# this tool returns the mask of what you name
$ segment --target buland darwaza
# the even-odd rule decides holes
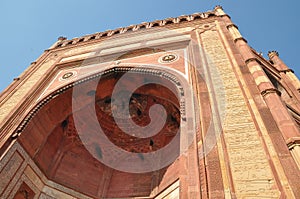
[[[300,84],[292,69],[285,65],[276,51],[270,51],[267,59],[250,47],[228,15],[223,10],[221,6],[216,6],[212,11],[159,20],[93,34],[69,40],[62,36],[0,94],[0,198],[30,199],[113,198],[152,198],[156,199],[193,198],[300,198]]]

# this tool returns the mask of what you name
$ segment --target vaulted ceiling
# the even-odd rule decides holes
[[[179,130],[180,124],[180,104],[178,100],[178,93],[174,84],[169,80],[149,74],[128,73],[126,79],[122,83],[122,89],[115,92],[119,99],[126,99],[121,96],[128,94],[131,88],[150,79],[155,83],[145,84],[132,92],[129,101],[114,104],[113,92],[116,85],[124,73],[117,72],[104,75],[100,79],[94,79],[67,90],[43,106],[31,120],[20,136],[19,141],[32,158],[48,178],[58,183],[95,197],[103,196],[108,197],[149,196],[154,187],[161,183],[168,167],[160,170],[141,174],[130,173],[116,170],[107,166],[97,159],[102,158],[106,146],[98,142],[99,138],[91,134],[87,140],[82,140],[77,128],[86,129],[83,134],[88,135],[89,131],[99,125],[110,142],[119,148],[128,152],[136,154],[139,158],[143,159],[143,154],[157,151],[169,144]],[[156,104],[160,105],[165,109],[166,120],[162,128],[152,135],[142,137],[134,136],[138,133],[134,125],[144,127],[153,122],[158,122],[163,119],[159,112],[153,112],[150,119],[149,113],[150,107]],[[96,157],[86,149],[93,146]],[[80,120],[74,120],[74,114],[80,114]],[[128,119],[133,120],[134,126],[130,123]],[[125,113],[130,113],[130,119]],[[176,177],[176,171],[171,174]],[[153,184],[153,180],[157,181],[157,184]],[[123,131],[129,129],[130,133]],[[75,108],[73,103],[77,104]],[[117,110],[115,114],[113,109]],[[116,119],[119,121],[117,125]]]

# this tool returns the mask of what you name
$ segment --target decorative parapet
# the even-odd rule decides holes
[[[172,18],[168,18],[161,20],[157,20],[150,22],[143,22],[140,24],[136,25],[132,25],[125,27],[118,28],[114,30],[107,30],[103,32],[99,32],[94,34],[84,36],[79,38],[75,38],[68,40],[64,37],[59,37],[57,42],[51,47],[51,49],[56,48],[73,45],[76,44],[94,40],[103,38],[108,37],[119,34],[123,34],[127,32],[136,31],[144,29],[148,29],[156,27],[163,27],[172,24],[176,24],[188,22],[197,20],[202,19],[206,19],[210,17],[227,15],[223,11],[221,6],[216,6],[214,10],[215,11],[210,11],[202,13],[196,13],[189,15],[184,15],[177,17]]]

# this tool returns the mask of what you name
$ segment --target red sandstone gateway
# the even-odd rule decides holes
[[[268,52],[269,60],[263,57],[249,46],[227,14],[218,6],[212,11],[145,23],[68,40],[62,37],[52,46],[0,95],[0,198],[40,198],[44,199],[89,198],[200,198],[300,198],[300,128],[300,84],[293,71],[286,66],[275,51]]]

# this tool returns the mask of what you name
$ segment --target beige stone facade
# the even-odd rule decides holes
[[[300,198],[300,83],[291,69],[286,66],[275,51],[269,52],[269,60],[263,57],[250,47],[228,15],[218,6],[212,11],[156,21],[72,39],[61,38],[47,50],[17,79],[0,95],[0,198],[200,198]],[[152,109],[157,103],[166,110]]]

